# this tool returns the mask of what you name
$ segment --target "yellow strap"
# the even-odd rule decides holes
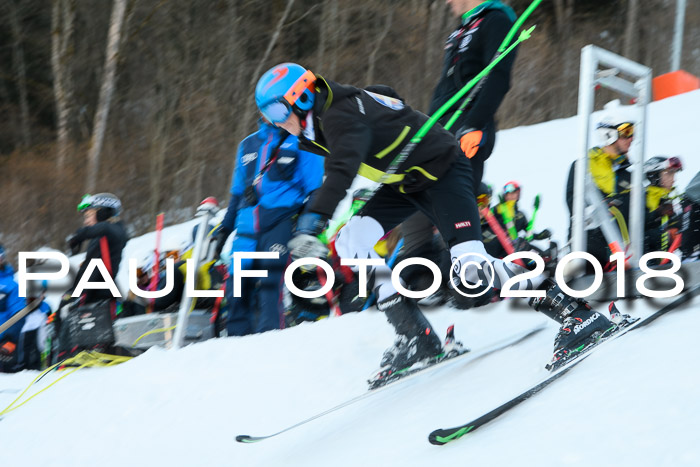
[[[434,176],[421,167],[417,166],[413,166],[406,170],[406,172],[408,172],[414,170],[416,170],[420,172],[426,178],[433,181],[437,181],[438,179]]]
[[[385,184],[389,184],[396,183],[404,179],[405,175],[403,174],[393,174],[386,176],[386,173],[382,171],[372,167],[362,162],[358,171],[358,175],[362,176],[376,182],[381,182]],[[387,177],[384,180],[383,177]]]
[[[609,210],[616,220],[620,230],[621,234],[626,245],[630,245],[630,239],[626,223],[624,218],[622,214],[618,208],[613,206],[609,208]]]
[[[398,138],[387,147],[375,155],[376,158],[381,159],[395,149],[405,138],[412,128],[408,126],[404,126],[404,127]]]

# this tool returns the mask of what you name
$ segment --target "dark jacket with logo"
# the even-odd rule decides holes
[[[269,230],[283,220],[298,214],[308,196],[321,185],[323,174],[323,159],[317,155],[299,149],[298,139],[285,131],[260,121],[259,130],[243,140],[238,147],[237,160],[231,188],[231,198],[226,216],[222,222],[222,226],[230,231],[237,230],[237,235],[253,236]],[[246,190],[255,192],[254,196],[245,196]],[[270,160],[274,161],[265,169]]]
[[[459,26],[448,38],[445,45],[445,53],[441,77],[435,89],[429,110],[431,115],[436,111],[491,62],[504,39],[515,21],[515,14],[511,8],[495,1],[484,3],[473,10],[470,16],[463,18]],[[451,131],[470,128],[495,133],[495,125],[494,116],[499,106],[510,87],[510,75],[517,51],[512,51],[488,75],[475,98],[452,127]],[[441,118],[441,123],[445,124],[459,106],[458,104]]]
[[[316,87],[316,97],[311,115],[313,119],[313,129],[307,128],[304,136],[300,136],[303,147],[326,156],[326,179],[307,206],[307,210],[330,217],[338,204],[344,197],[354,178],[358,174],[375,181],[381,180],[394,159],[428,119],[426,115],[414,110],[403,102],[393,89],[386,86],[373,86],[365,90],[332,82],[317,76]],[[448,170],[460,152],[454,136],[436,124],[427,133],[395,173],[383,181],[403,193],[420,191],[431,185]]]

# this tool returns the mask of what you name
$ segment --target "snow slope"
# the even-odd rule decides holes
[[[259,444],[245,445],[233,441],[236,434],[263,435],[273,433],[366,391],[365,381],[394,337],[382,314],[370,311],[260,335],[212,340],[176,351],[154,349],[118,367],[82,370],[65,378],[0,421],[0,465],[55,466],[232,466],[481,465],[549,466],[570,465],[673,466],[700,466],[700,367],[692,349],[700,325],[699,298],[645,328],[607,345],[542,393],[478,432],[444,447],[431,446],[426,439],[432,429],[462,424],[518,393],[547,374],[543,367],[549,358],[556,324],[517,301],[502,302],[471,312],[446,308],[429,311],[427,315],[440,335],[454,322],[458,337],[475,350],[544,323],[548,328],[525,342],[472,363],[461,362],[397,384],[361,402]],[[514,177],[523,183],[525,197],[541,192],[544,198],[539,227],[553,226],[558,236],[565,236],[565,209],[561,203],[566,171],[575,151],[575,120],[567,119],[502,132],[487,170],[487,179],[498,185]],[[652,104],[650,115],[654,126],[649,143],[650,153],[680,154],[689,169],[679,177],[682,187],[700,167],[695,148],[700,91]],[[36,371],[0,376],[0,411],[36,376]],[[619,303],[620,310],[644,317],[664,305],[661,301],[642,300]],[[130,241],[125,256],[138,258],[153,245],[153,234]],[[178,245],[188,238],[192,223],[165,231],[164,243]],[[30,394],[46,387],[61,374],[52,373],[31,388]]]

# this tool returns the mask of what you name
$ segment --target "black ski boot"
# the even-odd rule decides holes
[[[414,374],[431,366],[461,355],[470,351],[455,339],[453,324],[448,328],[444,346],[416,304],[414,300],[396,294],[378,303],[378,308],[386,313],[388,319],[398,334],[393,346],[385,351],[381,361],[381,368],[368,379],[370,390],[378,388],[404,377]]]
[[[567,296],[552,280],[547,280],[544,284],[546,292],[545,297],[531,299],[529,303],[531,307],[562,324],[554,340],[554,354],[552,363],[565,359],[572,353],[609,335],[617,329],[617,325],[602,314],[592,309],[584,299]]]
[[[398,336],[393,346],[385,352],[381,362],[382,366],[390,366],[397,370],[407,368],[423,360],[438,356],[442,350],[442,345],[440,339],[435,333],[427,320],[416,304],[414,300],[402,296],[397,293],[378,303],[377,307],[380,311],[384,311],[389,323],[392,324]]]

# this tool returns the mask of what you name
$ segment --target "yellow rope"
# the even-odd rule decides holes
[[[630,239],[626,223],[624,217],[618,208],[613,206],[609,208],[609,210],[616,220],[620,230],[621,234],[626,245],[629,245]]]
[[[152,334],[171,331],[177,327],[177,325],[173,325],[173,326],[167,328],[163,328],[155,329],[148,331],[140,336],[132,343],[132,347],[135,347],[138,342],[143,338],[147,336]]]
[[[129,360],[134,357],[109,355],[98,352],[88,351],[83,351],[75,356],[64,360],[53,365],[40,373],[22,392],[19,396],[8,405],[5,409],[0,412],[0,416],[15,410],[23,405],[55,384],[71,374],[85,367],[109,367]],[[14,406],[28,391],[38,380],[53,370],[62,365],[78,365],[70,371],[64,374],[48,385],[29,397],[18,405]]]
[[[176,328],[177,324],[167,328],[163,328],[155,329],[148,331],[140,336],[132,343],[132,347],[135,347],[138,342],[143,338],[149,335],[157,333],[161,333],[170,331]],[[190,314],[194,311],[197,299],[195,296],[190,307],[188,314]]]

